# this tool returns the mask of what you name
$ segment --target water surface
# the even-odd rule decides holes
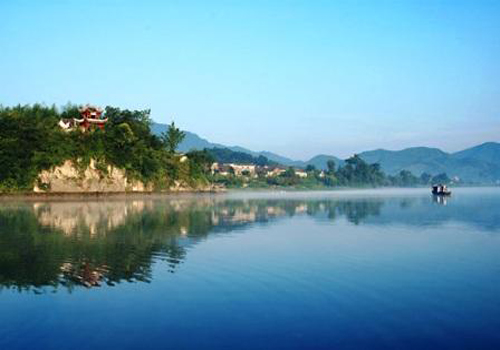
[[[383,190],[295,193],[234,193],[212,196],[208,195],[72,201],[0,201],[0,349],[272,349],[500,349],[500,189],[478,189],[456,189],[452,198],[434,198],[425,190]]]

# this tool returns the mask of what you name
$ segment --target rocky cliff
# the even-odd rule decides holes
[[[84,169],[78,168],[71,160],[67,160],[64,164],[49,170],[42,171],[39,175],[34,187],[33,191],[37,193],[74,193],[97,192],[139,192],[152,191],[140,181],[130,181],[123,170],[108,165],[105,169],[98,169],[94,160],[91,160],[89,165]]]
[[[133,193],[144,193],[153,192],[154,189],[152,184],[146,184],[137,180],[132,180],[127,177],[124,170],[108,165],[104,167],[98,165],[96,161],[91,160],[88,166],[83,169],[74,164],[71,160],[67,160],[64,164],[41,172],[38,177],[32,192],[39,193]],[[167,191],[172,192],[207,191],[212,191],[217,190],[210,185],[195,187],[176,181]]]

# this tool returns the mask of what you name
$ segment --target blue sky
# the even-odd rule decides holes
[[[42,102],[47,104],[90,103],[137,109],[151,108],[154,121],[167,123],[174,119],[179,126],[215,142],[258,150],[268,150],[295,158],[305,159],[320,153],[344,157],[356,152],[377,148],[397,149],[423,145],[454,151],[486,141],[500,141],[500,1],[207,1],[0,1],[0,103],[6,105]]]

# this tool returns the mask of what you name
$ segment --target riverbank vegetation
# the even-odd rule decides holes
[[[395,175],[387,175],[381,169],[379,164],[369,164],[356,155],[346,159],[344,166],[337,167],[332,160],[328,161],[326,170],[320,170],[311,165],[307,166],[305,170],[299,170],[292,167],[283,170],[276,176],[270,176],[265,167],[256,166],[256,172],[239,175],[232,173],[225,175],[214,174],[214,182],[230,188],[272,188],[293,187],[299,189],[317,189],[341,187],[409,187],[428,186],[433,183],[443,183],[447,184],[451,181],[445,173],[434,176],[424,173],[419,177],[404,169]]]
[[[40,172],[62,164],[70,158],[80,169],[85,169],[93,158],[105,177],[108,165],[124,169],[128,178],[152,184],[155,189],[166,189],[179,181],[194,187],[208,183],[207,172],[212,161],[208,154],[197,152],[181,156],[175,153],[176,146],[182,141],[183,133],[172,124],[167,132],[159,138],[151,132],[150,110],[133,111],[110,107],[105,107],[105,114],[108,120],[104,130],[97,128],[84,132],[78,129],[69,132],[61,129],[58,124],[61,119],[80,118],[77,105],[68,105],[60,109],[53,106],[49,107],[38,104],[24,106],[0,107],[0,181],[0,192],[31,191]]]

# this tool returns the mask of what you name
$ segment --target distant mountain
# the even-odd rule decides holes
[[[304,162],[300,161],[293,160],[289,158],[281,156],[271,152],[265,151],[261,151],[260,154],[268,158],[268,159],[283,165],[288,166],[304,167]]]
[[[391,151],[382,149],[364,152],[360,153],[359,156],[368,163],[379,163],[384,171],[390,174],[394,174],[399,172],[402,170],[409,170],[413,173],[419,175],[424,172],[435,173],[445,172],[444,162],[450,155],[436,148],[420,147],[415,147],[397,151]]]
[[[194,133],[188,131],[184,131],[186,135],[182,143],[179,145],[178,150],[181,152],[188,152],[192,150],[202,150],[206,148],[210,149],[215,148],[226,148],[231,150],[235,152],[239,152],[249,154],[253,156],[253,157],[257,157],[261,154],[265,156],[270,160],[275,160],[270,158],[272,157],[267,157],[267,154],[272,155],[279,158],[280,156],[274,154],[269,152],[255,152],[239,146],[228,146],[216,143],[210,142]],[[154,134],[159,135],[167,130],[168,125],[157,123],[153,123],[151,129]],[[282,165],[284,163],[278,162]]]
[[[240,152],[249,154],[257,158],[260,155],[264,156],[271,161],[287,166],[305,167],[307,162],[293,160],[268,151],[257,152],[238,146],[228,146],[216,143],[213,143],[191,132],[185,131],[186,136],[182,143],[179,146],[179,151],[183,152],[187,152],[194,149],[199,150],[206,148],[227,148],[235,152]],[[159,135],[167,130],[168,125],[157,123],[152,123],[152,132],[157,135]]]
[[[500,143],[492,142],[487,142],[480,145],[461,151],[452,154],[452,157],[459,160],[470,159],[492,163],[500,163]]]
[[[455,171],[464,179],[481,182],[500,182],[500,143],[492,142],[488,142],[477,146],[466,149],[462,151],[451,154],[450,165],[455,167],[455,169],[449,169]]]
[[[359,156],[368,163],[379,163],[385,172],[391,174],[395,174],[402,170],[408,170],[417,175],[426,172],[433,175],[440,173],[445,172],[451,177],[456,176],[465,181],[480,182],[494,182],[500,180],[500,143],[489,142],[484,144],[458,152],[450,154],[435,148],[420,147],[410,148],[398,151],[377,150],[360,153]]]
[[[276,162],[286,166],[291,166],[295,167],[304,168],[308,165],[312,165],[319,169],[326,169],[328,160],[333,160],[337,167],[344,164],[344,161],[334,156],[328,155],[318,155],[314,157],[307,161],[295,160],[274,154],[274,153],[264,151],[259,153],[265,156],[269,159]]]
[[[226,146],[214,143],[212,143],[207,140],[200,137],[196,134],[186,131],[185,130],[186,136],[185,138],[179,147],[179,151],[183,152],[187,152],[191,150],[201,150],[205,148],[226,148]],[[167,130],[168,126],[164,124],[153,123],[151,127],[152,132],[156,135],[159,135]]]
[[[327,162],[332,159],[335,163],[336,167],[338,167],[344,165],[345,161],[338,158],[334,156],[328,155],[317,155],[306,162],[306,165],[313,165],[318,169],[326,169],[327,167]]]
[[[451,177],[457,176],[464,181],[486,183],[500,183],[500,143],[488,142],[477,146],[454,153],[447,153],[437,148],[421,147],[416,147],[395,151],[381,149],[363,152],[358,155],[368,163],[379,163],[384,171],[389,174],[395,174],[403,170],[408,170],[418,176],[425,172],[434,175],[445,172]],[[186,152],[193,149],[216,148],[227,148],[233,151],[250,154],[254,157],[263,156],[274,162],[287,166],[303,168],[310,164],[319,169],[326,169],[327,160],[333,160],[337,167],[343,165],[344,161],[332,155],[318,155],[306,161],[295,160],[267,151],[255,152],[239,146],[227,146],[210,142],[193,133],[186,132],[186,139],[180,144],[179,151]],[[167,129],[167,125],[154,123],[152,129],[155,134],[159,134]]]

